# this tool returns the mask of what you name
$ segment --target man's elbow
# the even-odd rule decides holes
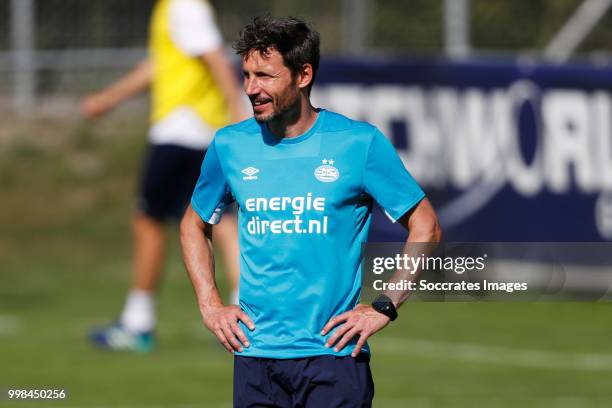
[[[438,220],[437,216],[434,215],[434,219],[432,227],[431,226],[430,231],[431,237],[430,242],[434,242],[439,243],[442,239],[442,230]]]
[[[191,206],[189,206],[182,219],[179,226],[179,235],[181,244],[184,245],[191,240],[202,235],[212,240],[212,225],[204,222]]]
[[[189,218],[188,214],[186,213],[183,217],[180,223],[179,228],[179,236],[181,244],[184,245],[187,240],[188,240],[190,235],[193,228],[193,223]]]
[[[437,217],[435,213],[431,212],[433,213],[419,217],[411,228],[411,232],[414,236],[418,242],[434,242],[436,243],[442,241],[442,230]]]
[[[194,211],[189,207],[185,213],[180,223],[179,227],[179,231],[180,239],[182,243],[190,237],[198,228],[196,220],[194,216]]]

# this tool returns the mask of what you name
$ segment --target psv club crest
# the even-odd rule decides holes
[[[333,166],[334,160],[323,159],[322,164],[316,168],[314,172],[314,176],[321,182],[330,183],[335,181],[339,178],[340,174],[338,169]]]

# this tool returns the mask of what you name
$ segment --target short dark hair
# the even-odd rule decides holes
[[[275,49],[282,55],[284,63],[294,75],[298,74],[306,63],[311,64],[313,69],[313,78],[308,87],[309,92],[312,87],[318,69],[320,56],[320,37],[318,32],[302,19],[294,17],[278,18],[274,19],[269,16],[254,17],[252,22],[243,28],[240,33],[240,37],[233,46],[237,53],[244,58],[252,51],[258,51],[264,55],[271,48]]]

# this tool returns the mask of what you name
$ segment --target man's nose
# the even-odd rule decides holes
[[[255,95],[260,92],[258,81],[254,78],[246,79],[245,77],[244,84],[244,89],[246,94],[250,96]]]

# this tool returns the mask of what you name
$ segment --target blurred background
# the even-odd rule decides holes
[[[556,0],[519,1],[485,0],[430,1],[426,0],[314,0],[307,2],[295,0],[265,0],[254,2],[237,0],[233,1],[211,1],[217,12],[217,21],[228,44],[236,39],[239,31],[254,15],[264,14],[301,16],[314,23],[322,35],[322,50],[327,55],[420,55],[462,57],[521,57],[565,59],[571,56],[605,64],[609,61],[612,24],[608,1]],[[0,86],[4,96],[11,94],[17,85],[13,81],[16,71],[34,71],[33,87],[37,96],[82,92],[95,89],[145,55],[149,15],[154,1],[130,0],[0,0],[0,68],[4,74]],[[562,29],[571,21],[577,22],[558,43]],[[16,50],[28,54],[21,59],[13,55]]]
[[[612,0],[268,0],[256,1],[211,1],[228,49],[242,27],[258,14],[302,16],[312,22],[322,35],[322,62],[313,97],[317,104],[378,125],[393,142],[409,170],[424,187],[440,215],[448,241],[611,241],[612,233]],[[154,0],[0,0],[0,339],[0,388],[65,388],[68,400],[22,403],[18,406],[107,407],[230,407],[232,359],[200,324],[197,308],[181,262],[176,233],[172,227],[167,272],[159,301],[159,348],[146,355],[101,353],[87,344],[87,331],[118,313],[129,278],[131,246],[129,216],[148,127],[148,94],[94,123],[81,119],[77,104],[84,95],[111,83],[146,55],[149,18]],[[401,318],[372,340],[377,407],[461,407],[466,406],[607,407],[612,403],[612,314],[608,303],[446,303],[410,302],[400,312]],[[380,241],[399,240],[405,235],[377,213],[371,239]],[[223,273],[218,273],[222,290],[227,288]],[[0,406],[12,404],[0,397]]]

